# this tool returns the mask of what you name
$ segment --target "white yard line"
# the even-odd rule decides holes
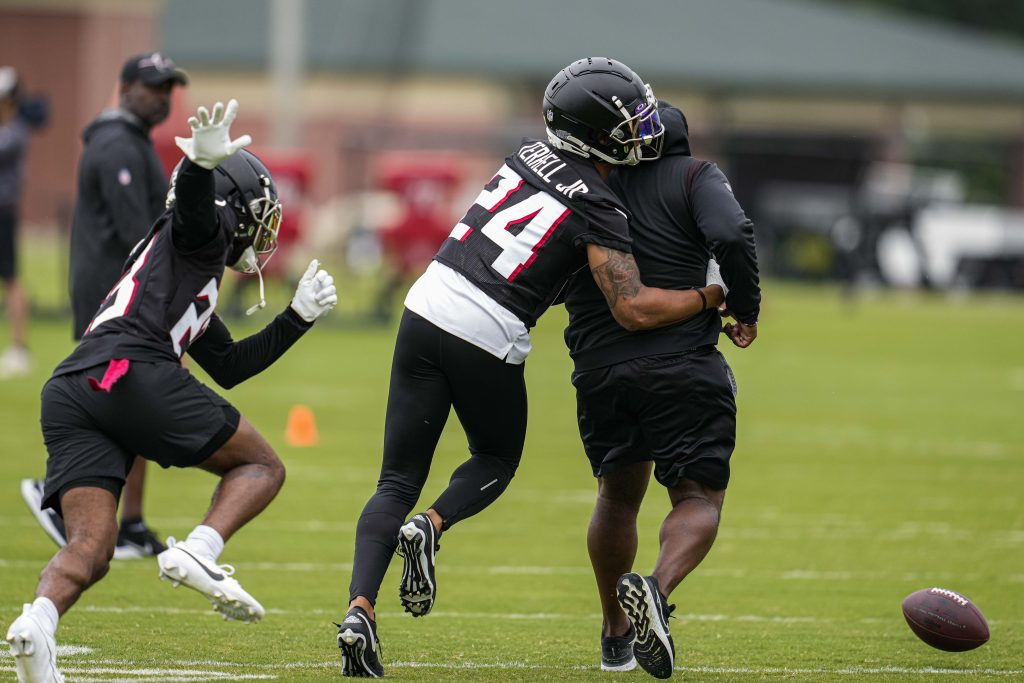
[[[135,661],[110,659],[76,661],[71,656],[72,666],[62,666],[62,672],[75,675],[75,681],[100,683],[154,681],[266,680],[278,677],[272,673],[298,669],[321,669],[330,670],[341,664],[333,661],[301,662],[283,662],[279,664],[248,664],[195,660],[167,663],[168,667],[156,668],[149,667],[133,668]],[[1013,678],[1024,676],[1024,669],[912,667],[905,666],[851,667],[748,667],[676,666],[675,671],[698,674],[732,674],[802,676],[839,675],[862,676],[881,676],[900,675],[938,677],[991,676]],[[401,661],[388,663],[388,667],[450,670],[535,670],[540,671],[577,670],[582,671],[597,670],[597,666],[563,666],[532,664],[521,662],[461,662],[457,663]],[[243,674],[236,671],[240,668],[255,669],[269,673]],[[2,667],[0,670],[13,671],[13,667]]]
[[[856,623],[868,624],[902,623],[899,618],[865,617],[841,618],[829,617],[776,615],[677,613],[673,615],[682,622],[728,622],[751,623],[804,624]],[[446,619],[462,620],[471,619],[481,619],[507,621],[600,621],[600,613],[556,613],[546,612],[524,613],[435,610],[431,612],[431,620]],[[76,612],[104,614],[138,614],[142,613],[203,616],[222,618],[211,608],[181,608],[161,606],[120,606],[82,605],[74,608]],[[329,619],[339,616],[338,610],[320,608],[300,609],[267,608],[266,613],[273,616],[322,616]],[[88,654],[91,649],[70,645],[61,647],[73,648],[68,654]],[[1014,619],[1006,620],[991,619],[989,625],[1017,624],[1022,621]],[[410,614],[388,614],[389,618],[412,619]]]
[[[953,581],[985,581],[991,583],[1024,583],[1024,574],[1008,574],[997,577],[975,572],[946,572],[940,571],[918,572],[826,570],[800,568],[768,571],[738,568],[702,567],[697,571],[705,578],[755,579],[764,580],[843,582],[892,581],[932,584]],[[555,566],[533,565],[509,566],[488,566],[449,564],[443,570],[451,575],[538,576],[591,576],[593,570],[587,566]],[[351,571],[352,563],[284,562],[248,562],[243,560],[232,563],[241,572],[258,571],[292,573],[299,572],[338,573]],[[0,568],[40,570],[45,561],[0,558]],[[114,569],[145,565],[144,560],[113,563]]]

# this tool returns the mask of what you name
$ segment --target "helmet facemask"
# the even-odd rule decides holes
[[[250,219],[239,224],[234,235],[234,252],[239,254],[230,265],[232,269],[242,273],[250,274],[255,273],[259,278],[260,301],[245,312],[250,315],[266,306],[265,291],[262,271],[277,249],[278,243],[277,237],[283,214],[282,204],[271,191],[270,181],[269,177],[261,176],[264,196],[250,200],[241,218]]]

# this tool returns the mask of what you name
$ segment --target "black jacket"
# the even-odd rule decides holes
[[[168,185],[166,176],[153,147],[147,128],[127,111],[115,109],[103,113],[83,131],[85,147],[79,164],[77,197],[72,224],[70,258],[70,291],[74,321],[74,337],[79,339],[103,300],[120,277],[125,260],[137,242],[147,234],[151,226],[163,211]]]
[[[725,176],[714,164],[691,157],[685,118],[678,109],[663,104],[659,112],[666,127],[665,149],[660,160],[631,167],[619,167],[611,174],[610,185],[632,213],[630,228],[634,253],[644,285],[677,290],[705,285],[708,259],[713,255],[720,264],[723,278],[730,288],[727,304],[742,322],[754,323],[759,315],[760,293],[753,226],[735,199]],[[574,277],[565,299],[571,322],[564,335],[577,370],[591,369],[641,357],[673,353],[717,343],[721,327],[721,318],[714,309],[666,328],[630,333],[616,323],[590,273],[585,270]]]

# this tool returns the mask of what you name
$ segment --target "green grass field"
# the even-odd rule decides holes
[[[834,290],[768,283],[760,339],[746,352],[723,347],[740,381],[740,434],[720,536],[708,559],[671,597],[679,606],[672,628],[678,648],[676,679],[696,681],[1024,681],[1024,413],[1024,299],[1003,296],[959,298],[882,294],[847,306]],[[265,621],[253,626],[221,621],[199,594],[158,581],[155,561],[121,561],[60,623],[61,665],[73,681],[329,680],[341,675],[333,621],[344,615],[356,519],[378,476],[393,329],[342,329],[326,325],[314,330],[269,372],[226,394],[278,449],[290,471],[285,488],[266,513],[235,537],[221,558],[237,567],[237,577],[269,609]],[[385,581],[378,610],[386,675],[396,680],[544,681],[651,680],[645,673],[603,674],[598,670],[600,617],[585,547],[585,532],[596,489],[576,433],[570,364],[560,337],[565,312],[556,308],[541,321],[527,367],[531,415],[525,455],[518,476],[498,503],[445,535],[438,561],[439,598],[433,615],[417,621],[403,614],[397,600],[398,562]],[[31,329],[36,371],[29,378],[1,383],[0,609],[6,625],[32,595],[38,572],[55,550],[19,499],[18,479],[43,474],[45,457],[38,428],[38,393],[51,368],[70,350],[68,322],[47,320]],[[932,585],[955,589],[974,599],[989,619],[993,638],[978,651],[942,653],[919,642],[904,623],[899,604],[909,592]],[[149,522],[162,533],[183,537],[201,517],[215,481],[205,473],[150,469],[147,509]],[[452,418],[441,442],[423,503],[431,502],[466,453],[462,431]],[[637,570],[650,570],[668,498],[653,485],[641,516],[641,548]],[[319,446],[299,450],[284,444],[285,413],[299,402],[313,407],[321,433]],[[12,659],[0,665],[0,677],[14,679]]]

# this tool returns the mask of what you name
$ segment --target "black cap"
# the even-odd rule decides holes
[[[122,83],[127,84],[138,80],[149,85],[157,85],[172,81],[180,85],[185,85],[189,82],[185,72],[175,66],[174,61],[158,52],[135,55],[128,59],[122,68],[121,77]]]

